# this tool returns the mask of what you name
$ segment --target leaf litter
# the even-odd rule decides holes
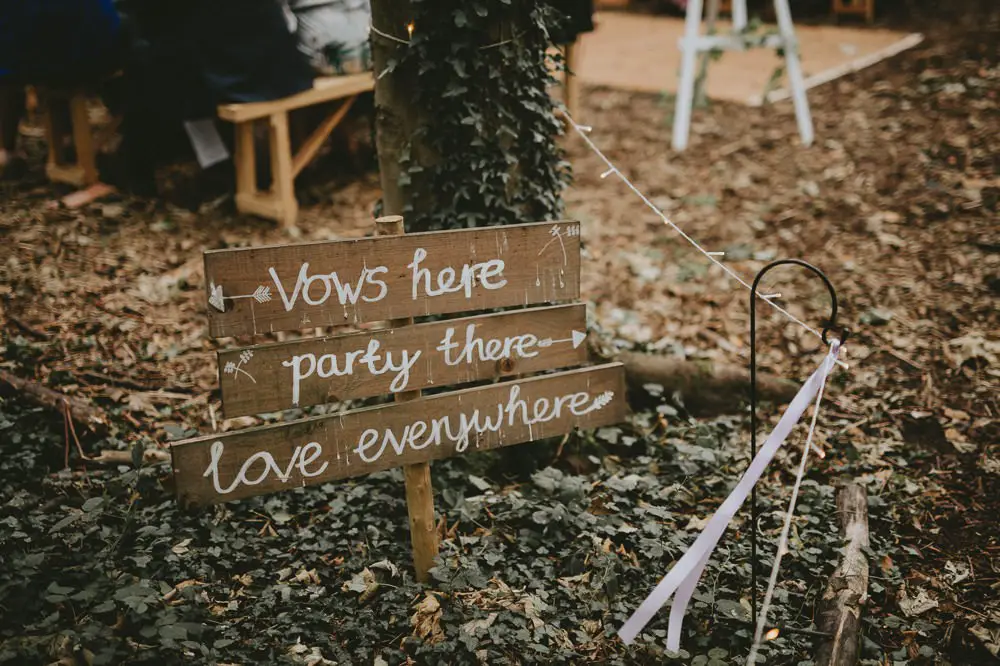
[[[664,618],[658,618],[634,648],[624,649],[613,632],[691,541],[747,462],[745,419],[688,420],[680,396],[662,396],[661,412],[637,414],[630,424],[571,441],[550,469],[555,445],[435,463],[436,504],[449,523],[431,590],[411,581],[401,481],[390,473],[186,515],[173,506],[167,466],[61,471],[62,422],[14,402],[0,403],[0,438],[3,442],[0,546],[8,556],[0,593],[27,603],[0,608],[0,662],[86,655],[94,663],[200,661],[222,663],[420,663],[449,656],[465,663],[496,663],[515,658],[558,663],[664,663]],[[588,89],[581,118],[595,127],[592,137],[678,224],[748,277],[774,257],[800,257],[823,268],[835,283],[852,337],[845,351],[852,369],[837,375],[822,420],[828,459],[810,471],[778,595],[777,622],[807,628],[816,594],[837,557],[832,488],[849,477],[865,483],[870,493],[873,574],[865,620],[866,663],[982,663],[1000,650],[1000,560],[996,516],[1000,509],[1000,430],[998,426],[1000,239],[997,234],[1000,67],[996,10],[970,24],[931,26],[923,46],[810,93],[819,142],[808,151],[798,147],[790,105],[756,110],[718,103],[696,114],[691,148],[680,156],[669,151],[668,110],[657,97]],[[117,425],[111,436],[87,445],[122,449],[258,423],[265,419],[221,420],[214,356],[217,344],[206,337],[200,254],[207,249],[288,241],[272,224],[213,207],[196,213],[128,198],[70,212],[47,206],[51,191],[37,173],[0,199],[6,255],[0,263],[4,368],[105,408]],[[581,220],[586,247],[582,286],[599,328],[613,345],[741,364],[748,358],[746,293],[705,263],[602,170],[578,142],[566,140],[577,181],[567,193],[568,215]],[[743,516],[735,521],[695,595],[680,660],[699,664],[746,652],[748,630],[730,620],[746,616],[748,549]],[[352,238],[369,232],[378,179],[369,175],[334,190],[303,214],[302,239]],[[817,341],[761,309],[760,368],[801,380],[821,353]],[[783,293],[781,304],[806,321],[820,322],[828,308],[822,288],[792,270],[772,273],[763,289]],[[769,472],[761,496],[764,534],[777,534],[791,463],[782,454]],[[769,658],[794,663],[811,655],[812,641],[784,632],[769,644]]]

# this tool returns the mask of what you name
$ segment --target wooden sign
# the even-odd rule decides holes
[[[585,305],[572,303],[532,308],[527,306],[577,301],[580,289],[580,230],[577,222],[552,222],[402,236],[402,217],[378,219],[376,238],[205,252],[210,335],[222,337],[390,320],[390,327],[364,332],[228,349],[218,355],[224,415],[232,417],[388,394],[396,396],[396,403],[187,440],[171,445],[176,491],[184,505],[204,505],[351,477],[402,466],[417,580],[427,581],[438,549],[429,460],[506,446],[622,421],[626,413],[624,367],[616,363],[525,378],[526,374],[567,368],[587,362]],[[509,307],[524,309],[415,324],[413,317]],[[423,388],[493,380],[497,383],[421,398]]]
[[[209,330],[214,338],[316,327],[322,327],[513,306],[570,301],[579,298],[580,239],[578,222],[549,222],[532,224],[337,241],[212,251],[205,253],[205,272],[209,303]]]
[[[581,304],[523,310],[330,337],[315,338],[220,351],[218,361],[224,413],[227,418],[352,399],[535,372],[578,365],[586,362],[586,307]]]
[[[408,464],[501,447],[563,434],[577,427],[591,428],[622,421],[626,413],[624,374],[621,365],[616,363],[447,393],[421,399],[195,439],[172,445],[178,500],[187,505],[203,505],[366,474]]]

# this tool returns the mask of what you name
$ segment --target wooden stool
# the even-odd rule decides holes
[[[867,23],[873,23],[874,19],[875,5],[875,0],[832,0],[832,8],[835,18],[838,18],[843,14],[864,15]]]
[[[45,134],[48,145],[48,154],[46,173],[49,180],[81,187],[92,185],[98,182],[94,145],[88,113],[87,95],[81,91],[67,91],[42,88],[39,92],[40,107],[43,113]],[[53,120],[53,111],[58,108],[68,109],[71,128],[69,134]],[[70,162],[65,159],[64,152],[65,139],[71,133],[75,154],[75,161]]]
[[[342,120],[358,95],[374,89],[374,78],[370,72],[347,76],[323,77],[316,80],[313,88],[289,97],[271,101],[222,105],[217,108],[220,119],[235,123],[235,137],[236,205],[238,210],[275,220],[287,227],[294,226],[297,218],[298,206],[294,191],[294,180],[305,166],[312,160],[330,133]],[[288,113],[293,110],[332,101],[339,99],[345,100],[337,110],[330,114],[306,140],[296,154],[292,155],[288,124]],[[265,192],[258,190],[254,146],[254,123],[264,118],[268,119],[269,154],[272,176],[271,189]]]

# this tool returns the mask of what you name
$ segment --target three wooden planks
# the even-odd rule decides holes
[[[234,348],[218,352],[224,416],[234,417],[389,394],[410,396],[424,388],[500,379],[581,365],[587,361],[585,305],[570,303],[413,324],[408,317],[571,301],[579,297],[580,236],[577,222],[549,222],[524,225],[205,252],[210,335],[221,337],[399,319],[408,324],[364,332]],[[624,370],[618,363],[492,384],[403,402],[187,440],[172,445],[178,499],[189,505],[209,504],[424,462],[483,448],[495,448],[621,421],[626,413]]]

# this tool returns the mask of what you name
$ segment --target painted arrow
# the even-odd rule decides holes
[[[571,342],[574,349],[578,348],[580,344],[584,342],[587,337],[587,333],[574,330],[571,333],[571,338],[557,339],[548,338],[538,341],[538,347],[548,347],[557,343]]]
[[[225,311],[224,299],[229,299],[234,300],[238,299],[251,298],[260,303],[264,303],[269,302],[272,298],[270,287],[261,285],[251,294],[231,296],[224,296],[222,285],[216,285],[213,280],[210,284],[210,293],[208,301],[211,306],[221,312]]]

